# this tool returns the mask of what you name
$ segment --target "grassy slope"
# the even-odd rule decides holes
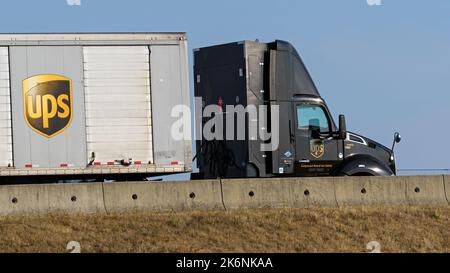
[[[251,210],[220,212],[150,213],[135,213],[111,215],[55,215],[43,217],[0,217],[0,252],[64,252],[68,242],[74,240],[81,243],[82,252],[366,252],[367,243],[374,240],[382,243],[382,252],[450,252],[450,207],[440,207],[351,208],[341,209],[299,209]]]

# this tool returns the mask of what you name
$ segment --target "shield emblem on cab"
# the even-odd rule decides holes
[[[66,77],[57,75],[38,75],[29,78],[23,81],[23,103],[24,115],[26,122],[31,129],[37,133],[48,138],[52,138],[62,132],[69,127],[73,116],[72,87],[72,80]]]
[[[324,156],[325,148],[323,140],[311,140],[310,143],[310,151],[312,156],[317,159],[318,159]]]

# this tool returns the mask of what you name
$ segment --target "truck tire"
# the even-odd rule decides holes
[[[370,156],[364,155],[346,159],[342,166],[337,172],[337,176],[390,176],[395,175],[393,171],[385,164],[377,159]]]

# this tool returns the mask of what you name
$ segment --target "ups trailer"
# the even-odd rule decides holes
[[[175,140],[171,137],[171,109],[176,105],[189,105],[188,60],[187,41],[185,33],[142,33],[100,34],[0,34],[0,178],[8,182],[25,177],[29,182],[31,177],[38,179],[72,179],[85,177],[107,179],[133,180],[151,176],[188,172],[192,170],[191,141]]]
[[[208,106],[218,105],[220,109],[213,114],[197,115],[197,123],[201,124],[202,133],[197,128],[197,134],[205,136],[197,141],[196,157],[200,172],[194,176],[198,178],[215,178],[220,177],[235,178],[291,176],[390,176],[396,174],[394,147],[401,139],[399,133],[395,134],[392,149],[388,148],[375,141],[361,135],[347,131],[344,115],[339,116],[339,126],[336,125],[324,99],[320,95],[309,73],[296,50],[290,43],[282,41],[267,43],[245,41],[202,48],[194,50],[194,68],[195,96],[201,98],[200,112],[204,112]],[[237,114],[227,106],[237,108],[240,104],[242,108],[266,106],[262,116],[258,115],[257,119],[266,121],[259,123],[245,112],[245,138],[237,137],[238,125]],[[272,133],[272,140],[251,135],[249,131],[257,126],[258,131],[269,133],[278,130],[279,138],[273,149],[261,149],[262,145],[275,141]],[[218,124],[226,124],[231,119],[231,127],[224,126],[220,131]],[[209,131],[215,138],[205,137]],[[212,122],[213,126],[207,126],[214,119],[222,120]]]

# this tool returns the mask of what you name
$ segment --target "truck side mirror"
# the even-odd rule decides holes
[[[346,139],[347,135],[346,120],[344,115],[340,115],[339,118],[339,138],[342,139]]]
[[[396,143],[400,143],[402,139],[401,135],[399,134],[401,133],[396,132],[394,136],[394,139],[392,147],[392,154],[394,151]]]
[[[321,138],[320,127],[311,127],[311,135],[312,139],[319,139]]]
[[[401,133],[396,132],[394,136],[394,140],[396,143],[400,143],[402,139],[401,135],[399,134]]]

